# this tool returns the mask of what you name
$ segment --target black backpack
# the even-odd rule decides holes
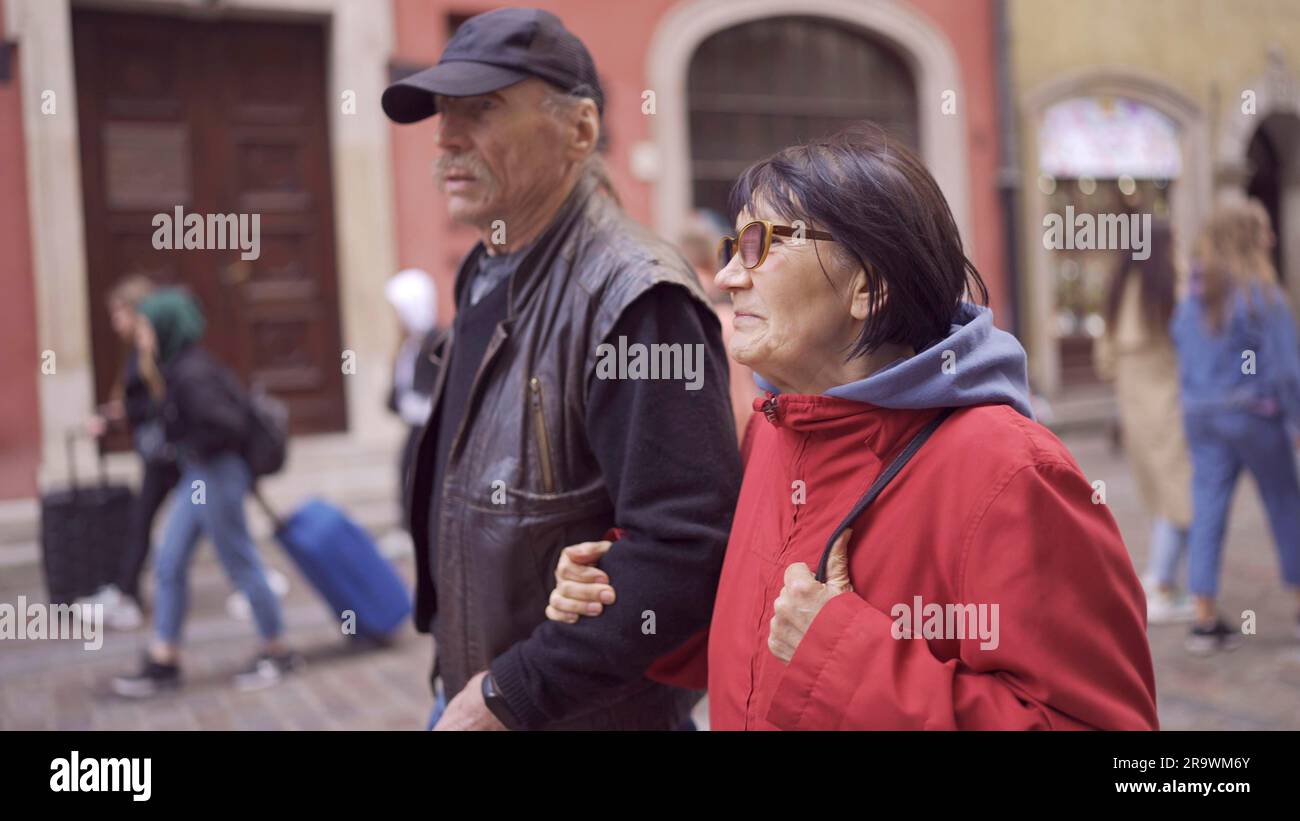
[[[259,387],[247,392],[239,383],[233,372],[223,367],[221,373],[227,390],[245,410],[246,424],[239,452],[246,463],[254,480],[280,472],[283,468],[287,459],[289,412],[286,404]]]
[[[276,473],[283,469],[287,456],[289,412],[286,404],[260,389],[245,395],[245,402],[248,412],[248,425],[241,453],[247,464],[254,479]]]

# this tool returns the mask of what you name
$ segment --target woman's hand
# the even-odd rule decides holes
[[[615,592],[606,574],[594,565],[613,545],[610,541],[577,543],[563,549],[555,573],[557,584],[551,595],[545,614],[548,619],[575,624],[580,616],[596,616],[602,612],[604,606],[615,602]]]
[[[787,567],[784,578],[784,586],[774,604],[774,615],[771,620],[768,644],[770,651],[783,662],[789,663],[803,637],[817,614],[833,596],[853,590],[848,575],[847,544],[853,532],[847,528],[833,545],[827,566],[827,583],[821,584],[804,562],[794,563]]]
[[[108,428],[108,421],[104,416],[96,414],[89,417],[84,426],[86,432],[90,437],[98,439],[106,433]]]

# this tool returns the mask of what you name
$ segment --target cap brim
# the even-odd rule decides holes
[[[387,88],[381,98],[382,108],[389,118],[398,123],[413,123],[436,114],[435,94],[457,97],[483,94],[515,84],[529,77],[527,73],[486,63],[467,61],[449,61],[437,65],[400,80]]]

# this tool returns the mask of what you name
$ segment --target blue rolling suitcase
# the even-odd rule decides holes
[[[311,499],[285,520],[276,519],[276,538],[346,628],[348,611],[355,615],[356,634],[373,639],[384,640],[410,615],[412,604],[406,585],[389,562],[381,556],[369,535],[336,506],[319,499]]]

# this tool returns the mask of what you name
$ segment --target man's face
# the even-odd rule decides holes
[[[550,89],[542,80],[530,79],[488,94],[465,97],[438,96],[437,144],[442,150],[435,167],[435,180],[440,190],[447,195],[451,219],[487,230],[496,219],[506,220],[524,214],[554,191],[565,172],[565,128],[543,105]]]

